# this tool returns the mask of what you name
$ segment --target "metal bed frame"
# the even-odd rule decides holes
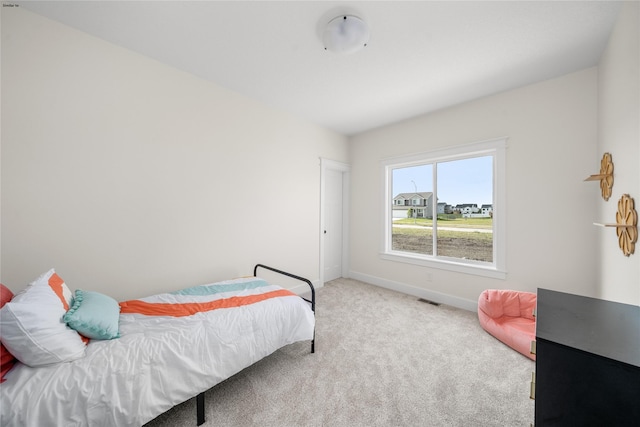
[[[254,268],[253,275],[257,278],[257,270],[261,268],[295,279],[304,282],[309,286],[311,293],[311,299],[309,299],[302,297],[301,298],[311,304],[311,308],[315,316],[315,289],[311,282],[307,279],[300,276],[261,264],[256,264]],[[196,396],[197,425],[200,426],[205,422],[205,392],[202,392]],[[315,353],[315,329],[314,331],[314,336],[311,342],[311,353]]]

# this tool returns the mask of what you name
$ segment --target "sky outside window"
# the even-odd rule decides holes
[[[493,156],[484,156],[438,163],[438,201],[454,206],[460,204],[475,204],[479,207],[484,204],[493,204]],[[400,193],[433,192],[432,164],[393,169],[393,198]]]

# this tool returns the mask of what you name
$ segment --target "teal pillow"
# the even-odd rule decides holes
[[[119,319],[120,307],[117,301],[110,297],[96,292],[90,291],[76,290],[72,306],[66,313],[63,318],[64,322],[71,328],[75,330],[84,336],[93,339],[106,340],[120,337],[119,330]]]

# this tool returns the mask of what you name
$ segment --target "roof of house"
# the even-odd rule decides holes
[[[411,193],[400,193],[394,197],[394,200],[402,198],[403,199],[411,199],[417,196],[423,199],[427,199],[431,197],[432,196],[432,192],[413,192]]]

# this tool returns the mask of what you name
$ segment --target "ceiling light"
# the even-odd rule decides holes
[[[349,15],[341,15],[328,22],[323,34],[323,41],[325,49],[333,52],[346,54],[355,52],[363,48],[367,45],[369,38],[369,30],[367,24],[358,17]]]

